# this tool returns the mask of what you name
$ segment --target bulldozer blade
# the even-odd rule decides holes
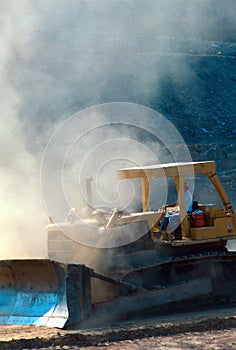
[[[83,265],[68,265],[49,260],[2,260],[0,263],[0,324],[29,325],[45,326],[63,328],[66,323],[77,323],[84,317],[83,302],[85,306],[90,306],[90,296],[88,292],[88,302],[83,300],[86,295],[85,291],[90,289],[90,285],[86,290],[86,286],[84,277],[87,273],[87,281],[90,280],[89,270]]]

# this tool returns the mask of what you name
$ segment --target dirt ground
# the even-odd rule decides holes
[[[113,350],[118,349],[170,349],[174,350],[187,349],[207,349],[211,350],[222,349],[236,349],[236,308],[220,309],[195,313],[187,313],[176,315],[151,318],[137,322],[128,321],[102,329],[84,330],[63,330],[52,328],[29,326],[1,326],[0,331],[0,349],[48,349],[69,349],[73,350],[80,349],[109,349]]]

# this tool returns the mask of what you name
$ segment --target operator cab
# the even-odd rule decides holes
[[[176,192],[178,196],[179,216],[179,224],[173,232],[162,239],[167,243],[174,245],[192,244],[202,242],[204,243],[210,241],[226,240],[236,235],[236,219],[233,208],[221,183],[216,173],[215,161],[206,161],[204,162],[189,162],[161,164],[150,166],[139,167],[122,169],[118,170],[118,179],[132,179],[141,178],[142,182],[142,206],[143,214],[150,211],[150,195],[152,191],[151,185],[152,179],[166,178],[167,179],[171,178],[175,184]],[[193,208],[192,212],[187,212],[184,192],[185,180],[186,176],[198,175],[204,174],[210,181],[222,202],[222,206],[215,204],[204,204],[193,202],[197,208]],[[150,227],[154,241],[160,239],[157,233],[157,229],[166,215],[173,209],[169,205],[159,209],[160,215],[158,221]]]

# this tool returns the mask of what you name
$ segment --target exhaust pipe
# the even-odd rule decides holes
[[[90,178],[85,178],[86,188],[87,204],[87,205],[89,208],[93,208],[92,192],[91,183],[93,179],[92,177],[88,177]]]

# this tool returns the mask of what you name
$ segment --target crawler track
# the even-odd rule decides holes
[[[205,310],[215,307],[227,307],[235,305],[236,297],[236,254],[224,252],[212,252],[201,254],[184,256],[180,258],[164,259],[149,264],[137,266],[137,264],[130,266],[130,270],[123,270],[121,281],[136,287],[136,291],[128,295],[122,295],[118,298],[112,301],[102,305],[95,305],[92,319],[85,323],[85,327],[90,324],[102,325],[104,321],[109,322],[125,319],[136,319],[166,314],[181,313],[187,309],[188,311]]]

